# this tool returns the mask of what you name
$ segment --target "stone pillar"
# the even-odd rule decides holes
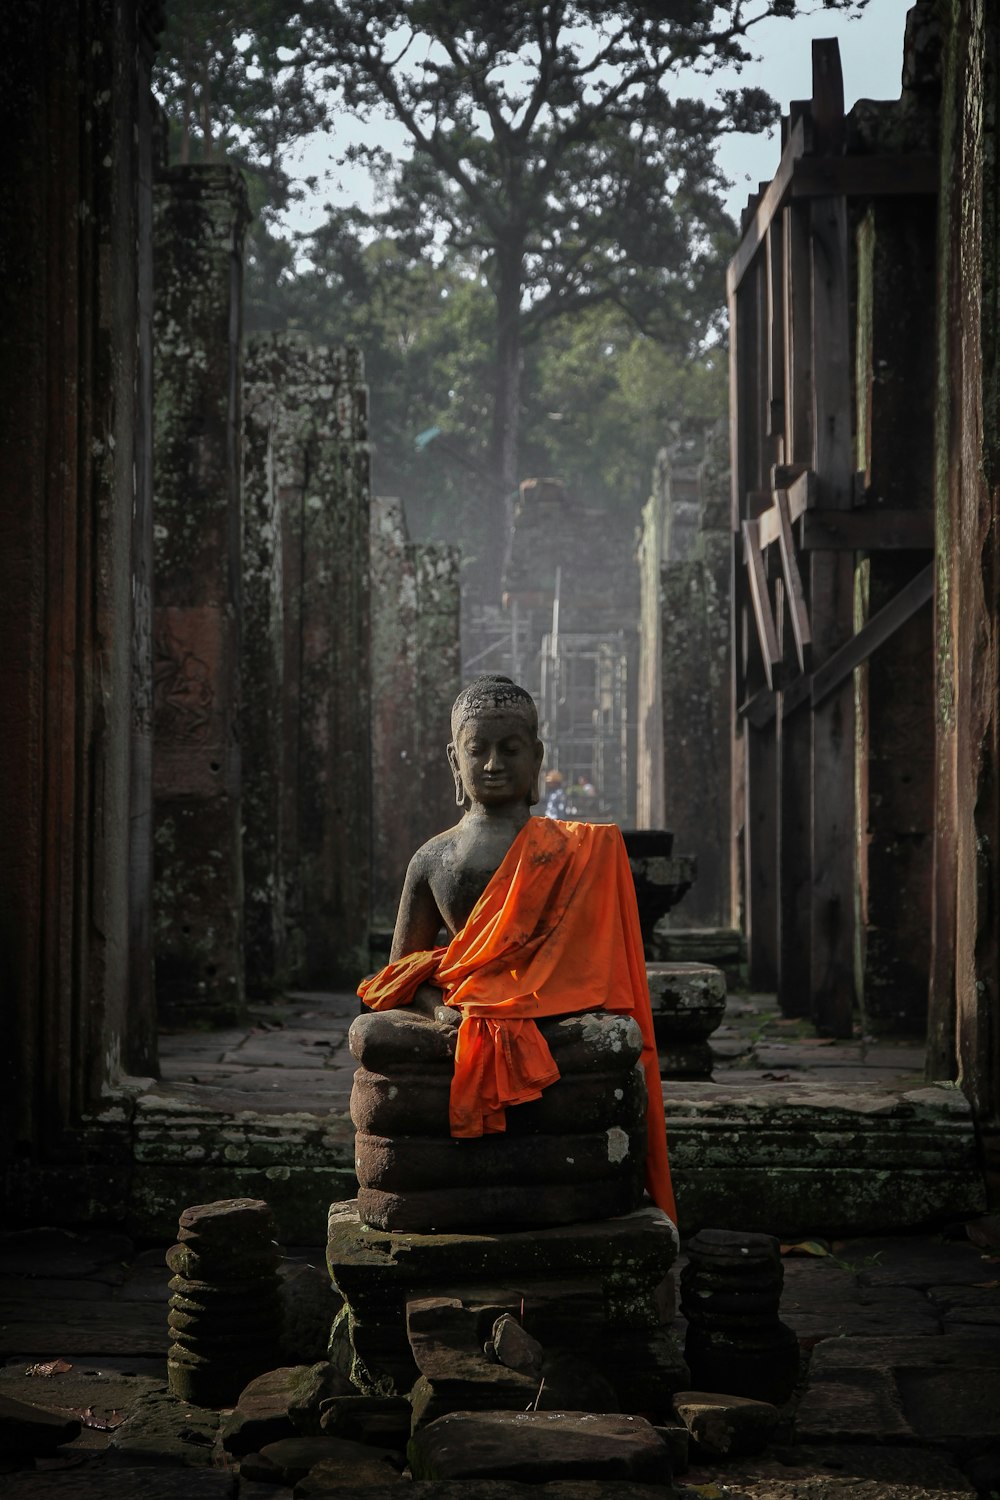
[[[241,175],[227,166],[181,166],[166,170],[157,186],[155,221],[155,549],[154,632],[155,955],[157,998],[163,1015],[225,1025],[244,1015],[243,898],[239,740],[241,483],[239,449],[242,238],[248,212]]]
[[[4,1024],[0,1063],[0,1158],[20,1166],[57,1148],[61,1137],[114,1080],[131,1051],[128,942],[132,548],[137,402],[144,388],[137,381],[136,167],[141,7],[98,0],[27,0],[0,8],[0,102],[6,167],[0,232],[2,349],[0,364],[4,486],[0,515],[0,637],[3,641],[3,711],[0,715],[0,936],[3,955]],[[82,1167],[74,1180],[85,1200],[93,1181]]]
[[[290,976],[286,939],[285,874],[282,853],[282,702],[285,689],[282,523],[279,488],[275,481],[273,433],[277,378],[271,341],[251,339],[247,345],[244,368],[243,407],[244,518],[243,539],[243,594],[240,735],[242,766],[243,854],[246,983],[249,994],[273,994]]]
[[[856,867],[858,871],[857,980],[867,1032],[925,1034],[930,954],[933,823],[934,702],[932,664],[932,611],[928,603],[866,660],[856,677],[858,782]],[[935,205],[933,200],[878,201],[858,229],[857,465],[866,482],[870,503],[899,511],[930,510],[933,496]],[[930,562],[929,552],[882,551],[861,560],[856,573],[855,623],[860,628]]]
[[[938,326],[939,369],[935,429],[936,570],[935,627],[936,764],[934,897],[929,1068],[933,1077],[957,1076],[976,1114],[991,1193],[1000,1194],[1000,827],[1000,686],[996,666],[1000,613],[997,591],[997,540],[1000,533],[1000,437],[995,396],[1000,378],[1000,318],[995,300],[1000,268],[1000,216],[998,114],[1000,102],[1000,17],[988,0],[967,0],[950,8],[944,66]]]
[[[662,685],[661,595],[660,572],[663,556],[665,498],[669,483],[669,458],[666,450],[660,450],[654,467],[652,491],[643,509],[637,555],[640,589],[637,707],[636,794],[636,826],[641,829],[663,828],[665,824],[663,785],[663,718]]]
[[[280,523],[273,537],[263,541],[280,559],[267,564],[275,583],[280,573],[281,757],[273,761],[274,720],[253,731],[246,747],[247,777],[278,780],[278,804],[273,786],[258,815],[280,830],[274,857],[266,854],[253,879],[279,879],[284,889],[286,945],[283,961],[287,973],[301,983],[354,985],[367,970],[371,841],[369,557],[370,456],[367,444],[367,399],[361,359],[355,350],[316,348],[291,335],[270,335],[253,343],[254,409],[267,413],[268,438],[258,433],[248,451],[247,492],[257,497],[269,488],[270,499],[254,502],[258,537],[261,529],[259,505],[264,505],[265,527]],[[267,654],[276,648],[278,599],[269,585],[254,594],[270,614],[256,638]]]
[[[378,926],[391,929],[407,863],[414,850],[414,811],[420,796],[421,770],[417,747],[417,591],[414,550],[409,542],[402,503],[396,498],[373,497],[371,513],[371,571],[372,783],[373,805],[372,913]]]
[[[409,541],[402,503],[397,499],[375,498],[372,503],[372,720],[373,832],[372,910],[380,926],[392,927],[408,860],[418,846],[456,821],[457,813],[445,752],[450,736],[450,708],[461,686],[458,555],[455,549],[441,544],[415,544]]]
[[[697,860],[698,878],[682,904],[667,920],[670,926],[727,926],[730,921],[730,819],[728,793],[730,784],[730,546],[726,465],[722,435],[712,431],[700,453],[687,452],[660,462],[663,488],[663,558],[660,570],[661,696],[664,799],[664,825],[675,833],[675,849]]]
[[[453,780],[447,763],[446,748],[451,738],[451,707],[462,685],[460,634],[460,557],[457,548],[441,543],[422,543],[412,545],[417,596],[416,750],[419,768],[419,791],[415,803],[414,848],[458,819]]]

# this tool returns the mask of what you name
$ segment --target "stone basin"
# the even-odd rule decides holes
[[[668,830],[622,830],[635,889],[644,946],[651,957],[656,923],[680,901],[696,878],[697,864],[693,856],[673,855],[673,833]]]

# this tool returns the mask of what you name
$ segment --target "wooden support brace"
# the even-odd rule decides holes
[[[799,539],[802,550],[863,551],[910,550],[934,550],[934,516],[931,510],[859,510],[848,511],[806,510],[799,517]]]
[[[895,633],[913,614],[934,596],[934,566],[932,562],[906,585],[843,646],[837,651],[813,674],[811,698],[813,708],[818,707],[836,690],[849,674]]]
[[[777,634],[769,595],[763,558],[760,547],[758,521],[746,519],[742,524],[742,529],[749,587],[764,671],[768,688],[773,689],[780,684],[781,655],[778,647]]]
[[[777,489],[774,498],[774,507],[778,521],[778,541],[784,580],[797,658],[801,672],[808,671],[811,650],[811,630],[807,605],[801,577],[796,559],[790,519],[787,490]]]

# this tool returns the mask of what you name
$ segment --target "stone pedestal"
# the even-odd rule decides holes
[[[538,1022],[561,1075],[536,1101],[508,1108],[506,1131],[474,1139],[454,1139],[450,1133],[449,1104],[457,1029],[397,1010],[362,1015],[353,1023],[348,1040],[359,1065],[352,1094],[360,1214],[366,1223],[379,1229],[422,1232],[520,1228],[608,1217],[635,1209],[642,1200],[647,1142],[645,1077],[639,1064],[643,1037],[632,1016],[597,1011]]]
[[[472,1391],[481,1385],[486,1408],[524,1410],[527,1376],[495,1364],[496,1378],[478,1370],[479,1355],[501,1315],[509,1313],[551,1354],[572,1361],[594,1360],[624,1410],[668,1410],[670,1397],[689,1378],[679,1350],[666,1328],[675,1308],[670,1272],[678,1250],[677,1231],[662,1210],[649,1206],[615,1219],[513,1233],[421,1234],[382,1232],[362,1223],[355,1200],[331,1205],[327,1265],[344,1305],[332,1331],[331,1356],[362,1394],[413,1395],[415,1425],[476,1400]],[[428,1299],[439,1299],[434,1349],[428,1347]],[[454,1358],[444,1359],[442,1345],[451,1345]]]
[[[725,1013],[726,999],[726,980],[721,970],[707,964],[687,963],[650,963],[646,965],[654,1027],[659,1051],[662,1077],[711,1079],[713,1057],[708,1039],[721,1023]]]

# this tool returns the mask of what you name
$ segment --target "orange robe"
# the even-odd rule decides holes
[[[634,886],[622,835],[617,825],[580,823],[532,817],[518,835],[464,926],[447,947],[407,954],[362,983],[357,993],[375,1011],[409,1004],[420,984],[430,981],[442,989],[444,1002],[461,1010],[450,1102],[451,1133],[458,1138],[505,1130],[505,1108],[539,1098],[541,1090],[560,1076],[535,1019],[598,1008],[633,1013],[641,1028],[648,1099],[647,1185],[651,1198],[677,1222],[668,1164],[661,1084]]]

